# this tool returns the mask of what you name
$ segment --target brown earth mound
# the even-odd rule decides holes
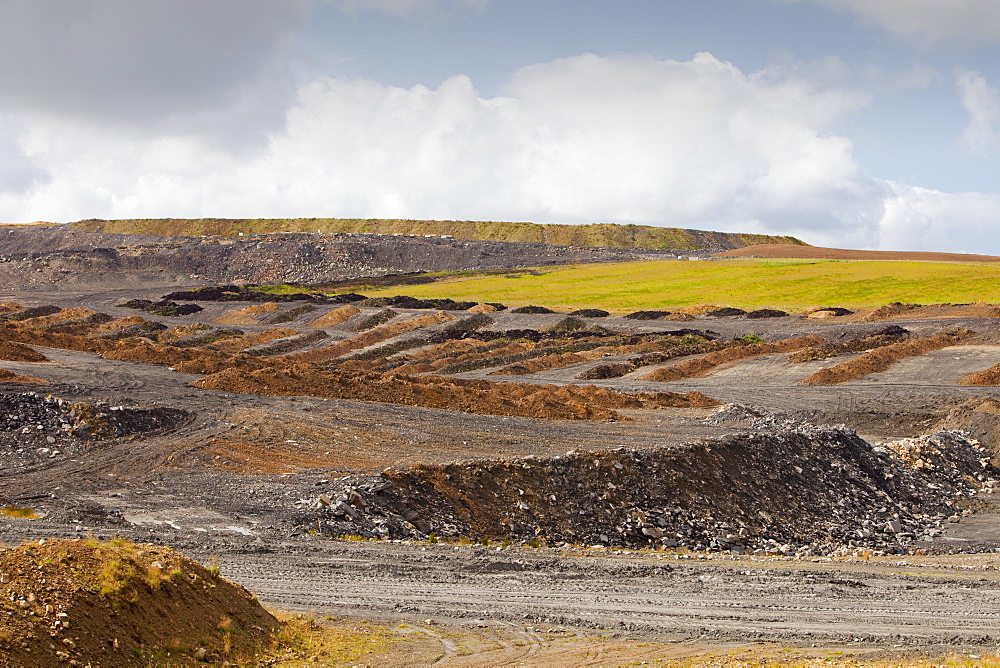
[[[959,385],[976,386],[991,386],[1000,385],[1000,363],[987,369],[970,374],[959,380]]]
[[[540,371],[549,370],[591,361],[602,356],[608,348],[597,348],[590,351],[547,355],[536,359],[514,364],[492,372],[488,375],[530,375]]]
[[[702,357],[656,370],[643,378],[644,381],[669,382],[692,377],[703,376],[719,365],[743,359],[769,354],[790,352],[822,343],[823,339],[817,336],[805,336],[807,337],[792,338],[772,343],[753,343],[728,347],[722,350],[708,353]]]
[[[24,376],[16,374],[6,369],[0,368],[0,382],[17,383],[44,383],[48,382],[43,379],[31,376]]]
[[[745,247],[714,254],[717,258],[750,258],[754,257],[771,258],[862,260],[931,261],[950,262],[1000,262],[1000,257],[986,255],[951,253],[902,251],[879,251],[840,249],[786,244],[766,244]]]
[[[840,342],[833,342],[827,341],[795,352],[789,355],[789,361],[793,363],[799,363],[830,358],[839,354],[855,352],[861,352],[898,343],[910,334],[907,330],[897,326],[893,325],[871,335]]]
[[[947,318],[970,318],[993,319],[1000,318],[1000,309],[997,305],[980,302],[968,304],[936,304],[928,305],[906,304],[897,302],[880,307],[869,312],[860,317],[860,321],[875,321],[899,318],[914,319]]]
[[[350,304],[346,304],[338,308],[332,310],[309,323],[305,326],[316,328],[334,327],[345,322],[355,315],[362,312],[360,309]]]
[[[282,368],[244,369],[226,369],[193,383],[196,387],[230,392],[278,396],[313,396],[421,406],[486,414],[554,419],[614,420],[622,417],[615,410],[670,407],[713,407],[720,403],[698,393],[621,393],[590,386],[560,386],[525,383],[496,383],[483,380],[456,379],[437,376],[386,376],[378,374],[349,374],[326,371],[314,365],[301,363]]]
[[[799,383],[813,385],[827,385],[849,381],[886,370],[903,358],[920,355],[932,351],[959,344],[976,334],[967,329],[956,329],[932,337],[912,340],[880,347],[856,358],[828,368],[820,370],[804,379]]]
[[[97,325],[94,329],[94,333],[110,333],[119,332],[133,326],[149,323],[150,321],[143,317],[138,315],[132,315],[126,317],[112,320],[108,322]]]
[[[60,310],[56,313],[26,319],[21,321],[23,325],[31,327],[42,327],[54,324],[87,318],[95,315],[99,312],[86,307],[75,307]]]
[[[213,342],[209,347],[223,352],[232,353],[240,352],[248,348],[280,339],[296,336],[299,332],[296,330],[288,328],[275,328],[252,334],[229,337]]]
[[[0,302],[0,314],[6,314],[15,312],[23,310],[25,308],[20,303],[14,302]]]
[[[86,540],[43,540],[11,549],[0,549],[0,592],[0,666],[104,665],[109,666],[137,666],[193,664],[205,660],[219,665],[226,661],[244,664],[269,645],[279,624],[247,591],[166,547],[135,545],[116,540],[108,543]]]
[[[251,325],[258,324],[259,320],[258,316],[280,310],[280,306],[274,302],[267,302],[259,304],[254,304],[242,309],[228,309],[213,320],[216,324],[236,325]]]
[[[4,341],[0,343],[0,360],[26,362],[45,362],[49,361],[46,356],[30,347],[20,343],[8,341]]]
[[[455,316],[442,312],[423,315],[415,318],[393,323],[364,332],[354,337],[331,345],[301,353],[286,356],[286,360],[290,363],[304,362],[317,363],[334,359],[355,350],[359,350],[384,341],[409,331],[423,327],[431,326],[454,320]]]

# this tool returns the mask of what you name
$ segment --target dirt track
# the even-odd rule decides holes
[[[272,397],[199,389],[188,384],[205,376],[176,372],[166,366],[102,358],[93,353],[34,345],[50,362],[3,361],[0,367],[49,381],[41,391],[69,400],[141,407],[170,406],[190,415],[166,431],[92,443],[80,452],[22,469],[0,471],[0,498],[48,514],[44,520],[0,519],[0,540],[12,543],[29,536],[94,534],[163,542],[200,558],[216,555],[224,572],[276,606],[410,622],[432,617],[470,633],[491,633],[509,646],[508,658],[521,656],[514,641],[543,653],[546,638],[527,627],[610,628],[631,638],[702,644],[772,642],[800,646],[871,648],[934,652],[944,648],[983,652],[1000,642],[998,561],[989,555],[899,556],[872,559],[716,555],[711,559],[682,559],[683,553],[565,547],[541,548],[330,540],[308,535],[309,523],[323,518],[295,504],[313,498],[337,478],[423,462],[442,463],[477,457],[556,457],[572,450],[671,448],[703,439],[757,430],[748,421],[713,422],[714,408],[621,409],[625,421],[552,420],[304,396]],[[972,409],[961,422],[958,409],[966,400],[1000,399],[1000,388],[959,386],[961,377],[1000,362],[1000,320],[962,317],[892,321],[922,338],[962,325],[978,332],[969,342],[901,360],[886,370],[833,386],[799,385],[809,374],[860,353],[793,364],[784,353],[747,357],[717,366],[704,375],[666,383],[642,380],[657,364],[618,378],[590,382],[601,388],[629,391],[698,391],[721,401],[752,405],[787,416],[848,424],[870,440],[912,436],[943,426],[966,427],[994,448],[998,420]],[[753,323],[771,341],[814,334],[833,341],[872,333],[885,323],[788,317]],[[988,507],[945,528],[926,548],[1000,547],[1000,516]],[[654,344],[600,344],[591,360],[500,379],[532,384],[579,384],[578,374],[593,366],[646,354],[627,347]],[[727,339],[747,332],[745,320],[701,317],[689,323],[595,319],[594,323],[623,334],[674,330],[681,324]],[[116,306],[126,294],[45,294],[19,295],[26,305],[86,306],[119,319],[136,313]],[[491,329],[539,330],[558,323],[564,316],[496,314]],[[234,305],[206,303],[201,314],[149,318],[169,326],[210,323]],[[300,331],[335,306],[325,306],[280,325]],[[355,336],[349,320],[325,330],[335,342]],[[416,362],[434,358],[435,344],[402,350]],[[453,374],[455,378],[485,379],[499,364]],[[441,641],[443,657],[458,664],[463,659]],[[252,323],[239,325],[248,335],[271,327]],[[402,310],[393,323],[428,313]],[[7,391],[39,391],[38,387],[5,385]],[[382,357],[352,363],[382,365]],[[126,293],[156,300],[160,293]],[[401,336],[426,335],[420,328]]]

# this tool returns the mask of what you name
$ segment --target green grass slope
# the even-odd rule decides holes
[[[990,265],[889,261],[769,260],[730,260],[697,262],[661,261],[583,265],[536,269],[533,273],[447,278],[437,283],[364,291],[371,296],[406,294],[423,298],[451,298],[457,300],[496,301],[511,305],[537,304],[559,309],[603,308],[619,312],[642,309],[667,309],[696,304],[715,304],[748,309],[770,307],[794,311],[820,306],[873,307],[896,301],[924,304],[937,303],[1000,302],[1000,266]]]
[[[636,225],[601,224],[567,225],[514,222],[307,218],[293,219],[174,219],[86,220],[71,224],[74,228],[95,232],[180,236],[257,234],[281,232],[367,233],[427,235],[449,235],[460,239],[523,242],[538,242],[570,246],[691,250],[709,247],[731,249],[760,244],[787,244],[806,245],[800,240],[786,236],[727,233]]]

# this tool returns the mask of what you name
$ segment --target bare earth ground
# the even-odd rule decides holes
[[[105,359],[86,352],[35,346],[50,362],[2,361],[0,367],[48,381],[42,386],[4,384],[3,391],[33,391],[68,399],[138,407],[167,406],[188,411],[188,417],[168,430],[113,439],[37,465],[0,471],[0,498],[47,515],[37,520],[0,517],[0,540],[11,545],[28,538],[86,535],[117,536],[166,544],[203,561],[215,556],[222,572],[275,608],[374,621],[396,639],[374,663],[480,665],[515,663],[558,665],[613,665],[634,662],[787,658],[796,661],[859,658],[906,662],[925,656],[992,656],[1000,639],[1000,524],[1000,516],[989,494],[978,495],[978,512],[949,525],[924,551],[976,545],[981,553],[837,557],[711,554],[702,552],[576,546],[533,548],[526,545],[330,540],[289,524],[296,499],[311,498],[328,479],[424,462],[441,463],[477,457],[557,456],[569,451],[672,446],[754,429],[746,423],[710,424],[715,408],[666,408],[622,411],[631,421],[548,420],[318,397],[271,397],[191,387],[200,376],[149,364]],[[706,375],[660,384],[642,377],[677,360],[647,367],[620,378],[590,381],[595,386],[631,391],[698,391],[722,402],[736,402],[820,422],[845,423],[870,440],[915,436],[942,425],[955,407],[973,398],[1000,398],[1000,388],[956,385],[962,377],[1000,363],[1000,320],[941,316],[933,319],[892,319],[917,338],[964,326],[978,333],[973,341],[901,360],[889,369],[831,387],[796,384],[817,369],[858,357],[858,352],[793,365],[784,354],[753,357],[721,365]],[[834,341],[875,331],[886,323],[788,317],[752,323],[772,341],[814,333]],[[159,293],[49,294],[11,295],[26,305],[85,306],[120,318],[136,312],[115,306],[129,297],[159,298]],[[688,326],[731,338],[748,331],[744,319],[701,318],[689,323],[603,319],[598,324],[619,331],[662,331]],[[578,374],[598,364],[635,356],[619,354],[502,380],[579,385]],[[521,316],[495,313],[495,328],[544,328],[561,320],[561,315]],[[206,304],[202,313],[176,318],[148,318],[172,325],[208,321],[244,304]],[[325,311],[319,310],[281,324],[300,330]],[[995,423],[969,423],[986,443]],[[484,379],[496,366],[456,375]],[[327,330],[335,340],[354,336],[345,328]],[[239,326],[247,332],[262,331],[265,325]]]
[[[966,262],[1000,262],[1000,257],[987,255],[952,253],[907,251],[871,251],[804,246],[788,244],[764,244],[735,249],[714,254],[715,257],[754,257],[777,258],[827,259],[850,260],[891,260],[914,261]]]

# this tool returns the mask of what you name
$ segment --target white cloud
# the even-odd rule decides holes
[[[294,94],[280,57],[310,10],[310,0],[169,0],[0,0],[0,89],[0,112],[62,116],[116,125],[156,126],[160,131],[202,131],[206,136],[233,131],[234,126],[256,128],[280,118]]]
[[[969,120],[962,137],[967,147],[975,153],[983,154],[1000,148],[1000,89],[990,85],[982,75],[976,72],[961,69],[956,75],[957,85],[962,102],[969,115]]]
[[[400,18],[410,18],[421,15],[447,14],[458,11],[474,10],[481,11],[487,7],[489,0],[324,0],[346,13],[353,14],[363,11],[376,11],[388,16]]]
[[[467,77],[453,77],[436,88],[399,88],[363,80],[324,77],[302,87],[281,128],[254,152],[239,154],[189,133],[148,133],[140,129],[100,128],[60,117],[36,116],[6,130],[21,164],[48,175],[17,191],[0,192],[0,221],[73,220],[90,217],[224,216],[335,216],[531,220],[541,222],[630,222],[714,229],[798,234],[817,244],[955,248],[946,225],[961,225],[991,235],[998,208],[995,195],[954,195],[881,182],[867,176],[853,158],[851,142],[836,129],[868,101],[865,95],[838,85],[831,63],[802,68],[789,63],[748,74],[705,53],[689,61],[661,61],[646,57],[583,55],[530,66],[517,72],[500,97],[483,99]]]
[[[879,224],[879,245],[884,248],[895,249],[949,250],[956,252],[999,254],[1000,244],[1000,193],[949,193],[892,182],[886,201],[885,214]]]
[[[847,11],[857,16],[864,22],[901,37],[925,44],[948,41],[963,44],[972,42],[991,43],[1000,43],[1000,3],[995,0],[782,0],[786,2],[810,1],[837,10]]]

